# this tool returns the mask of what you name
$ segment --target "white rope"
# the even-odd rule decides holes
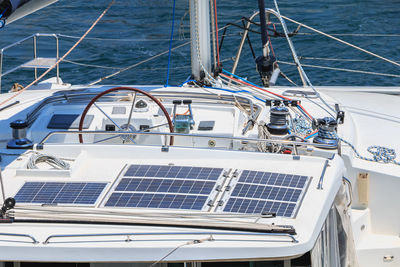
[[[70,166],[69,164],[62,160],[61,160],[54,156],[43,154],[37,153],[33,153],[28,162],[27,167],[29,169],[38,169],[37,164],[43,162],[49,164],[49,165],[58,169],[68,170]]]

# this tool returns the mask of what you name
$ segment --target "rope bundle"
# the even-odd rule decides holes
[[[34,153],[30,158],[27,167],[29,169],[38,169],[37,164],[40,163],[46,163],[56,168],[57,169],[64,170],[68,170],[70,167],[70,165],[64,161],[54,156],[43,154],[38,153]]]

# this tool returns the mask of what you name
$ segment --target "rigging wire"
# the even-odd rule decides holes
[[[38,82],[46,75],[57,66],[75,49],[82,41],[92,30],[108,11],[115,2],[115,0],[112,0],[109,4],[108,6],[94,22],[91,26],[81,37],[61,58],[57,60],[57,62],[52,66],[48,69],[40,76],[34,81],[30,83],[30,84],[17,92],[13,95],[2,102],[1,101],[0,106],[4,105],[6,103],[19,95]]]
[[[165,87],[168,87],[170,71],[171,55],[172,51],[173,35],[174,31],[175,15],[176,0],[174,0],[173,5],[172,23],[171,30],[171,34],[169,48],[168,60],[167,73],[167,77]]]
[[[333,36],[333,35],[325,33],[314,28],[306,25],[295,20],[289,18],[285,16],[281,16],[282,18],[299,25],[310,30],[311,30],[324,36],[330,38],[339,42],[346,45],[358,50],[375,57],[400,67],[400,63],[397,62],[369,51],[358,46],[357,46],[345,41]]]
[[[214,14],[215,19],[216,37],[217,55],[218,68],[220,65],[220,61],[219,46],[219,42],[218,29],[218,25],[217,10],[217,6],[216,1],[218,0],[214,0],[214,10],[215,16]]]
[[[230,77],[222,73],[219,75],[221,75],[226,78],[233,80],[246,85],[273,95],[282,99],[287,100],[292,100],[292,99],[265,89],[258,86],[242,78],[223,69],[223,73],[224,72],[234,77]],[[301,106],[303,105],[298,105],[298,107],[305,115],[311,119],[313,119],[313,117]]]
[[[387,73],[383,73],[373,72],[358,70],[342,68],[331,67],[325,66],[316,65],[306,64],[302,64],[302,66],[307,67],[314,68],[331,70],[347,72],[357,73],[373,75],[391,77],[400,78],[400,75],[393,74]],[[279,63],[289,65],[296,65],[295,63],[282,61],[278,61]]]
[[[295,51],[295,49],[291,40],[288,35],[288,30],[286,24],[281,15],[279,9],[278,5],[277,0],[274,0],[274,2],[277,14],[280,21],[290,48],[293,54],[293,58],[300,72],[300,76],[304,78],[308,84],[322,102],[325,105],[332,111],[335,113],[335,110],[320,96],[319,92],[315,89],[304,70],[299,60]]]
[[[92,82],[87,85],[90,86],[95,85],[105,80],[120,74],[121,73],[131,69],[135,67],[143,64],[159,57],[168,53],[170,51],[168,50],[165,51],[160,53],[144,60],[126,67],[113,73],[98,79],[98,80]],[[175,47],[170,50],[173,51],[189,44],[190,44],[190,41],[189,41]]]

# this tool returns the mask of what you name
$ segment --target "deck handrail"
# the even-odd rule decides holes
[[[63,235],[57,234],[48,236],[43,243],[44,245],[51,243],[50,240],[56,238],[64,238],[87,237],[103,237],[120,236],[124,236],[128,237],[123,241],[127,242],[134,241],[129,237],[134,236],[158,236],[162,235],[164,236],[171,235],[175,236],[180,235],[211,235],[209,236],[218,235],[222,235],[227,236],[225,235],[240,236],[256,236],[279,237],[286,237],[290,238],[292,243],[296,243],[300,242],[291,234],[285,233],[263,233],[241,232],[145,232],[143,233],[111,233],[89,234],[67,234]]]
[[[0,233],[0,236],[4,236],[21,237],[26,237],[30,239],[31,239],[33,244],[38,244],[39,242],[31,235],[27,234],[23,234],[9,233]],[[12,240],[11,240],[7,240],[7,242],[16,242]]]
[[[81,135],[89,134],[112,135],[147,135],[164,136],[166,140],[163,147],[169,147],[167,140],[168,140],[167,136],[182,137],[194,137],[203,138],[226,139],[239,141],[256,142],[275,143],[296,146],[312,146],[321,148],[333,149],[337,147],[331,145],[325,144],[292,141],[279,139],[263,139],[244,137],[225,136],[219,135],[190,134],[177,133],[163,132],[152,132],[130,131],[74,131],[52,131],[47,134],[38,144],[39,148],[43,146],[46,141],[52,136],[58,134],[83,134]]]

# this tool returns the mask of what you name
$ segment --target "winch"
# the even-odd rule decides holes
[[[331,145],[333,149],[337,148],[338,144],[337,129],[338,122],[333,118],[329,117],[325,117],[313,122],[313,128],[317,128],[318,130],[318,134],[313,140],[314,143],[329,145]]]
[[[26,138],[26,128],[28,127],[28,123],[24,120],[17,120],[15,121],[10,123],[10,127],[12,128],[12,134],[14,139],[8,142],[7,147],[7,148],[12,149],[29,149],[33,147],[32,141]]]
[[[278,135],[283,135],[288,133],[289,125],[288,126],[287,116],[289,115],[289,111],[287,107],[285,106],[272,106],[270,110],[270,123],[266,125],[268,130],[271,134]]]

